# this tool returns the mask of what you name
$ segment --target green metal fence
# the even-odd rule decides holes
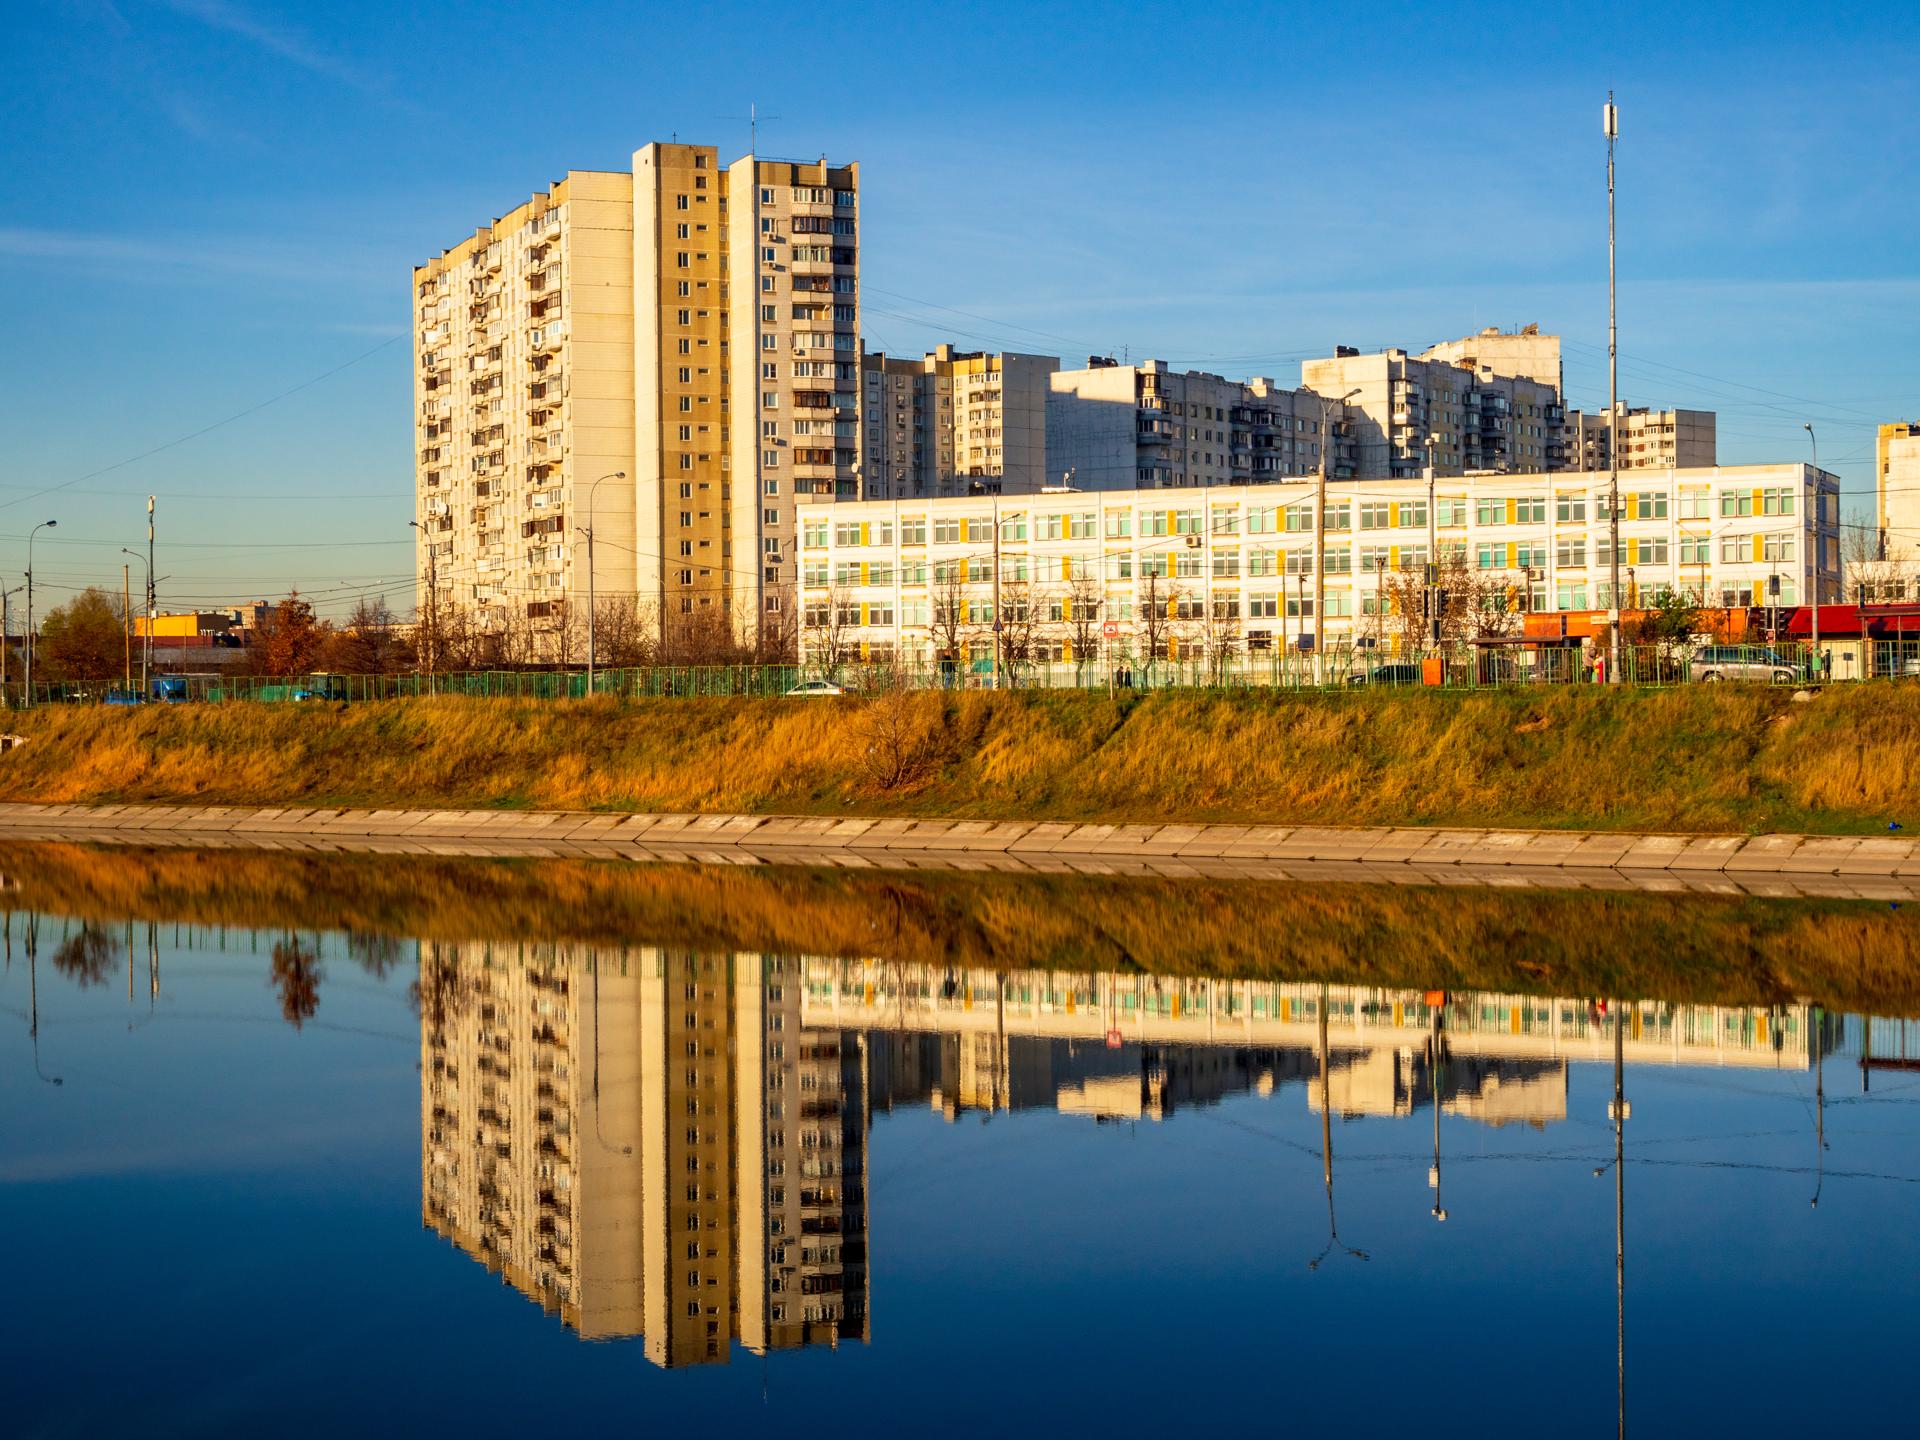
[[[1152,660],[1122,657],[1105,662],[1012,661],[996,677],[991,659],[928,665],[857,662],[828,667],[783,665],[661,666],[598,670],[590,686],[584,669],[385,675],[316,674],[294,677],[160,676],[153,681],[153,703],[356,703],[433,695],[552,700],[599,695],[618,697],[777,696],[896,689],[1203,689],[1360,690],[1380,688],[1438,688],[1451,690],[1598,683],[1608,678],[1593,662],[1605,654],[1565,646],[1452,647],[1419,655],[1343,646],[1319,657],[1284,651]],[[1628,646],[1621,651],[1619,682],[1641,687],[1704,683],[1806,684],[1828,679],[1856,679],[1854,656],[1838,675],[1816,675],[1811,647],[1793,644],[1768,646]],[[33,704],[136,704],[139,694],[116,683],[34,683]],[[1920,640],[1875,643],[1866,657],[1870,679],[1920,677]],[[27,702],[24,686],[9,684],[5,699],[13,707]]]

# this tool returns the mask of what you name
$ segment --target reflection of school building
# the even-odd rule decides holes
[[[1238,653],[1282,650],[1303,634],[1321,634],[1314,611],[1322,605],[1327,645],[1395,629],[1374,618],[1392,609],[1394,589],[1432,560],[1508,596],[1509,607],[1533,612],[1605,610],[1611,603],[1609,477],[1603,473],[1528,473],[1420,479],[1339,482],[1318,502],[1315,483],[1298,478],[1175,492],[1128,490],[848,502],[801,518],[802,654],[817,655],[830,634],[844,655],[925,661],[956,632],[979,659],[992,653],[996,618],[1030,633],[1041,657],[1067,660],[1098,628],[1073,621],[1086,606],[1118,625],[1120,653],[1136,653],[1151,611],[1158,611],[1160,636],[1197,651],[1227,635]],[[1840,576],[1838,478],[1805,463],[1636,473],[1621,480],[1620,567],[1622,608],[1633,609],[1670,590],[1714,606],[1795,605],[1810,597],[1817,555],[1823,594],[1837,596]]]
[[[867,1338],[865,1040],[803,1026],[793,960],[478,944],[422,947],[422,1206],[424,1223],[588,1338],[644,1336],[648,1358],[665,1367],[724,1361],[733,1339],[755,1352]]]
[[[1612,1063],[1615,1020],[1626,1026],[1622,1047],[1628,1064],[1805,1069],[1836,1032],[1820,1028],[1804,1005],[1774,1009],[1642,1002],[1606,1012],[1587,1000],[1469,993],[1450,996],[1442,1009],[1423,992],[1285,982],[1053,972],[943,971],[875,962],[805,960],[804,1021],[850,1032],[894,1032],[888,1042],[894,1055],[922,1041],[917,1068],[926,1100],[944,1113],[1045,1108],[1109,1119],[1161,1119],[1176,1109],[1320,1077],[1321,1009],[1325,1006],[1329,1100],[1341,1114],[1406,1115],[1439,1101],[1444,1111],[1490,1124],[1545,1123],[1564,1118],[1569,1062]],[[1427,1047],[1437,1021],[1445,1041],[1438,1075]],[[1321,1105],[1318,1084],[1306,1086],[1311,1106]]]

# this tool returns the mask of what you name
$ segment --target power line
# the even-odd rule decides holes
[[[410,337],[410,332],[394,336],[345,362],[216,422],[125,459],[24,496],[0,502],[0,510],[67,489],[184,444],[252,415],[340,373]]]

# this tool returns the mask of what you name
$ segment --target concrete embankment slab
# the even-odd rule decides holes
[[[637,814],[543,811],[8,804],[0,804],[0,840],[331,853],[626,859],[649,863],[806,864],[868,868],[985,870],[1096,875],[1627,890],[1655,892],[1899,900],[1920,897],[1920,843],[1900,836],[1688,835],[1224,824],[950,820],[890,817]]]

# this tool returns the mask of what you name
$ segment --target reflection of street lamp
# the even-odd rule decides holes
[[[1595,1176],[1603,1176],[1608,1168],[1613,1168],[1616,1184],[1616,1305],[1617,1337],[1617,1398],[1619,1435],[1624,1438],[1626,1431],[1625,1397],[1626,1393],[1624,1337],[1625,1333],[1624,1307],[1625,1263],[1624,1230],[1624,1125],[1632,1110],[1623,1093],[1624,1018],[1617,1001],[1613,1005],[1614,1049],[1614,1094],[1607,1111],[1615,1129],[1615,1154],[1610,1166],[1595,1169]]]
[[[1309,1262],[1308,1269],[1314,1272],[1336,1245],[1348,1254],[1364,1261],[1369,1258],[1365,1252],[1338,1241],[1335,1214],[1331,1149],[1330,1061],[1329,1038],[1328,987],[1322,984],[1319,1005],[1319,1021],[1323,1148],[1323,1176],[1329,1211],[1329,1240],[1319,1255]]]
[[[1441,1181],[1441,1107],[1444,1040],[1442,1033],[1445,1001],[1443,997],[1441,1003],[1433,1008],[1433,1021],[1429,1044],[1429,1070],[1432,1093],[1433,1123],[1433,1164],[1429,1173],[1429,1187],[1434,1191],[1434,1201],[1430,1212],[1437,1221],[1445,1222],[1449,1215],[1442,1202]]]
[[[1810,1208],[1817,1209],[1824,1179],[1824,1154],[1828,1147],[1824,1139],[1824,1088],[1823,1067],[1826,1015],[1821,1006],[1810,1007],[1810,1017],[1819,1017],[1808,1028],[1815,1050],[1816,1088],[1816,1188],[1810,1202]]]
[[[26,945],[29,962],[30,988],[30,1035],[33,1065],[37,1076],[43,1081],[57,1087],[64,1084],[63,1077],[46,1075],[40,1068],[37,1046],[38,1021],[37,1006],[37,917],[29,916],[28,923]]]

